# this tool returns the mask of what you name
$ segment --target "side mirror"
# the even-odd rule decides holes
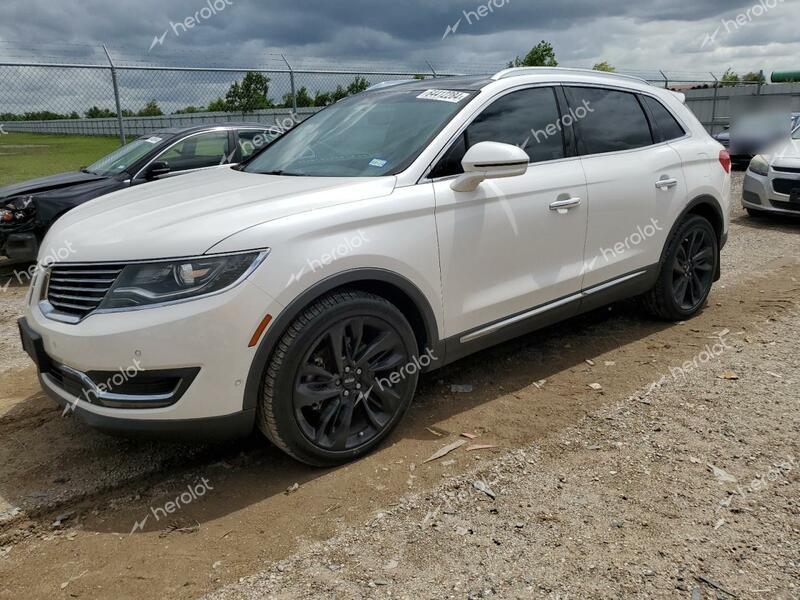
[[[148,180],[152,180],[167,174],[171,172],[171,169],[167,161],[156,161],[151,163],[145,173],[145,178]]]
[[[520,176],[526,173],[531,159],[525,151],[515,145],[493,142],[481,142],[470,148],[461,162],[465,173],[452,182],[451,187],[454,191],[466,192],[474,191],[480,183],[487,179],[506,178]]]

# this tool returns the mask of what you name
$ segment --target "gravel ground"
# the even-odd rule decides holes
[[[258,437],[221,446],[172,444],[108,438],[66,417],[40,392],[34,369],[17,342],[16,318],[21,314],[25,287],[11,284],[0,296],[0,598],[192,598],[397,597],[602,598],[637,597],[798,599],[798,584],[798,411],[797,387],[800,220],[750,219],[734,204],[730,240],[723,253],[723,275],[704,314],[686,324],[655,323],[624,303],[481,353],[423,378],[416,402],[400,427],[379,450],[350,466],[320,471],[294,463]],[[209,494],[160,523],[151,516],[142,532],[131,527],[203,477],[212,482]],[[467,452],[466,446],[425,465],[423,460],[466,430],[479,436],[467,444],[498,447]],[[449,385],[469,383],[473,393],[451,394]],[[734,176],[734,199],[740,196],[742,173]]]
[[[698,353],[697,367],[678,377],[669,376],[625,399],[588,415],[580,423],[545,443],[528,445],[446,481],[429,493],[408,495],[372,515],[366,523],[272,565],[262,573],[209,596],[214,600],[270,598],[667,598],[671,597],[800,599],[800,412],[798,408],[800,304],[780,309],[769,320],[709,341],[713,361]]]

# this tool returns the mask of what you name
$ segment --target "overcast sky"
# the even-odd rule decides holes
[[[392,78],[385,71],[426,72],[428,60],[438,72],[481,74],[495,72],[543,39],[552,42],[561,66],[588,67],[605,60],[621,69],[656,81],[658,70],[666,71],[672,84],[710,79],[709,70],[719,75],[730,67],[737,71],[800,69],[799,0],[560,0],[485,0],[483,5],[471,0],[301,0],[286,2],[267,0],[0,0],[0,61],[107,64],[100,44],[106,42],[118,65],[219,66],[271,70],[269,96],[278,103],[291,86],[280,55],[285,53],[295,69],[336,68],[359,72],[381,72],[367,77],[371,84]],[[32,69],[0,66],[0,112],[50,111],[83,114],[92,106],[114,109],[114,99],[107,71],[83,69]],[[136,112],[152,99],[167,113],[188,106],[204,106],[223,95],[241,73],[122,70],[118,74],[122,108]],[[314,93],[352,82],[353,75],[299,74],[296,83]]]
[[[739,71],[800,68],[800,36],[798,32],[800,0],[722,0],[563,0],[559,2],[532,0],[491,0],[478,15],[479,2],[464,0],[296,0],[292,2],[257,0],[216,0],[217,6],[225,6],[216,14],[200,13],[207,0],[3,0],[0,4],[0,56],[60,55],[63,44],[74,56],[82,52],[80,44],[106,42],[118,54],[135,61],[192,63],[209,62],[241,66],[269,53],[284,52],[298,61],[363,64],[394,62],[417,65],[429,60],[437,66],[500,64],[525,53],[542,38],[552,42],[562,66],[590,66],[604,59],[621,68],[681,71],[723,71],[730,66]],[[197,14],[199,24],[176,35],[170,25]],[[448,27],[458,24],[457,30],[443,38]],[[164,39],[150,50],[155,37]]]

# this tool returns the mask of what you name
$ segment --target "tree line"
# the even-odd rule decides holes
[[[220,97],[203,106],[191,105],[173,112],[172,114],[187,114],[207,112],[225,112],[248,113],[258,110],[276,108],[294,108],[292,93],[287,93],[277,102],[270,98],[269,88],[271,80],[263,74],[249,71],[242,79],[231,84],[224,97]],[[342,99],[366,90],[370,85],[366,77],[356,76],[352,82],[346,86],[339,85],[333,90],[328,92],[316,91],[312,96],[307,87],[303,86],[296,91],[296,104],[298,108],[315,107],[325,107]],[[69,113],[59,113],[51,111],[32,111],[20,114],[12,113],[0,113],[0,121],[16,121],[78,119],[82,118],[75,110]],[[154,99],[147,102],[140,111],[122,110],[122,117],[144,117],[161,116],[165,114]],[[107,108],[92,106],[83,113],[83,118],[90,119],[105,118],[115,118],[118,113]]]

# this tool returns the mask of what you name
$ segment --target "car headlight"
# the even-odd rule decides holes
[[[16,211],[22,211],[26,210],[30,207],[33,202],[33,196],[28,196],[22,197],[15,198],[11,200],[6,203],[6,208]]]
[[[752,159],[750,163],[749,168],[753,173],[764,176],[769,176],[769,170],[770,166],[766,158],[762,155],[757,155]]]
[[[253,272],[269,254],[268,249],[228,255],[213,255],[167,261],[133,264],[125,267],[99,307],[100,310],[122,310],[183,301],[202,297],[221,292],[238,284]]]
[[[17,222],[22,222],[30,220],[35,215],[35,206],[33,196],[27,196],[14,198],[6,201],[0,209],[0,222],[6,223]]]

